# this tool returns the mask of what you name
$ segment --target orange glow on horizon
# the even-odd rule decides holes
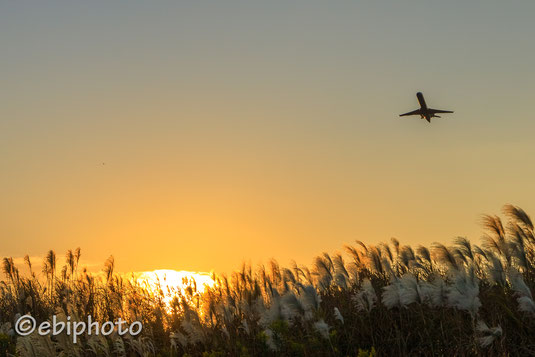
[[[158,270],[142,272],[136,279],[139,284],[146,284],[151,291],[156,292],[160,289],[162,290],[166,304],[169,305],[174,297],[180,293],[184,295],[186,290],[190,286],[193,293],[203,293],[207,287],[213,287],[215,283],[212,277],[212,274],[204,272],[179,271],[168,269],[160,269]]]

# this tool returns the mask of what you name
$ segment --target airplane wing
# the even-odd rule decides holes
[[[419,110],[416,110],[406,113],[398,115],[401,116],[399,117],[404,116],[417,115],[421,115],[421,109],[417,109]]]
[[[428,111],[434,114],[439,113],[453,113],[453,111],[442,110],[434,109],[429,108]]]

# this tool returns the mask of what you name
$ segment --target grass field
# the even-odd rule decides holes
[[[284,356],[346,356],[441,355],[522,356],[535,355],[535,304],[533,297],[535,282],[535,235],[533,223],[522,209],[506,204],[502,217],[488,215],[483,217],[484,238],[477,245],[464,238],[455,238],[452,245],[436,243],[429,247],[410,247],[395,240],[374,246],[359,241],[344,247],[345,255],[324,253],[316,258],[311,266],[280,266],[275,260],[266,266],[253,267],[246,265],[228,276],[212,276],[213,284],[200,288],[194,278],[184,280],[182,287],[173,289],[157,279],[149,285],[132,276],[114,273],[114,262],[112,258],[105,262],[103,274],[91,274],[78,265],[81,250],[67,252],[66,266],[56,268],[56,254],[51,250],[47,255],[41,272],[32,271],[32,263],[29,258],[24,261],[32,273],[24,277],[10,257],[3,260],[4,281],[0,284],[0,355],[41,356]],[[62,319],[83,320],[89,315],[101,322],[121,319],[143,322],[143,332],[135,337],[113,333],[108,336],[81,335],[76,344],[67,336],[16,335],[12,326],[18,317],[30,313],[39,323],[56,315]]]

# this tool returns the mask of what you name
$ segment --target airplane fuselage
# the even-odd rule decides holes
[[[417,94],[417,98],[421,107],[421,109],[427,110],[427,106],[422,92],[418,92]]]
[[[429,122],[432,116],[428,111],[428,107],[427,106],[422,92],[418,92],[417,94],[417,98],[421,107],[421,113],[422,111],[421,118],[422,119],[427,119]]]

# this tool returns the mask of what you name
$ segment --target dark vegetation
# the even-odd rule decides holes
[[[114,259],[107,260],[102,274],[90,274],[78,267],[80,251],[68,252],[65,266],[58,271],[53,250],[46,255],[41,279],[32,269],[30,259],[24,259],[31,272],[29,276],[22,276],[11,258],[3,258],[4,280],[0,286],[0,355],[41,356],[264,356],[373,356],[414,355],[461,356],[470,355],[493,356],[535,356],[535,305],[532,292],[535,286],[535,236],[532,222],[526,213],[518,207],[508,205],[504,207],[505,223],[497,216],[483,216],[485,233],[480,246],[458,237],[450,247],[435,242],[431,247],[401,245],[395,238],[389,244],[367,245],[359,241],[353,246],[345,246],[346,255],[325,253],[315,259],[311,267],[299,266],[281,267],[275,261],[255,269],[246,265],[229,276],[214,276],[215,285],[201,293],[192,281],[182,290],[151,289],[134,278],[114,273]],[[74,320],[85,320],[88,315],[101,322],[121,319],[143,322],[143,333],[135,337],[114,333],[109,336],[82,335],[76,345],[66,336],[17,336],[12,328],[19,315],[31,314],[38,322],[48,320],[54,314],[63,318],[68,315]]]

